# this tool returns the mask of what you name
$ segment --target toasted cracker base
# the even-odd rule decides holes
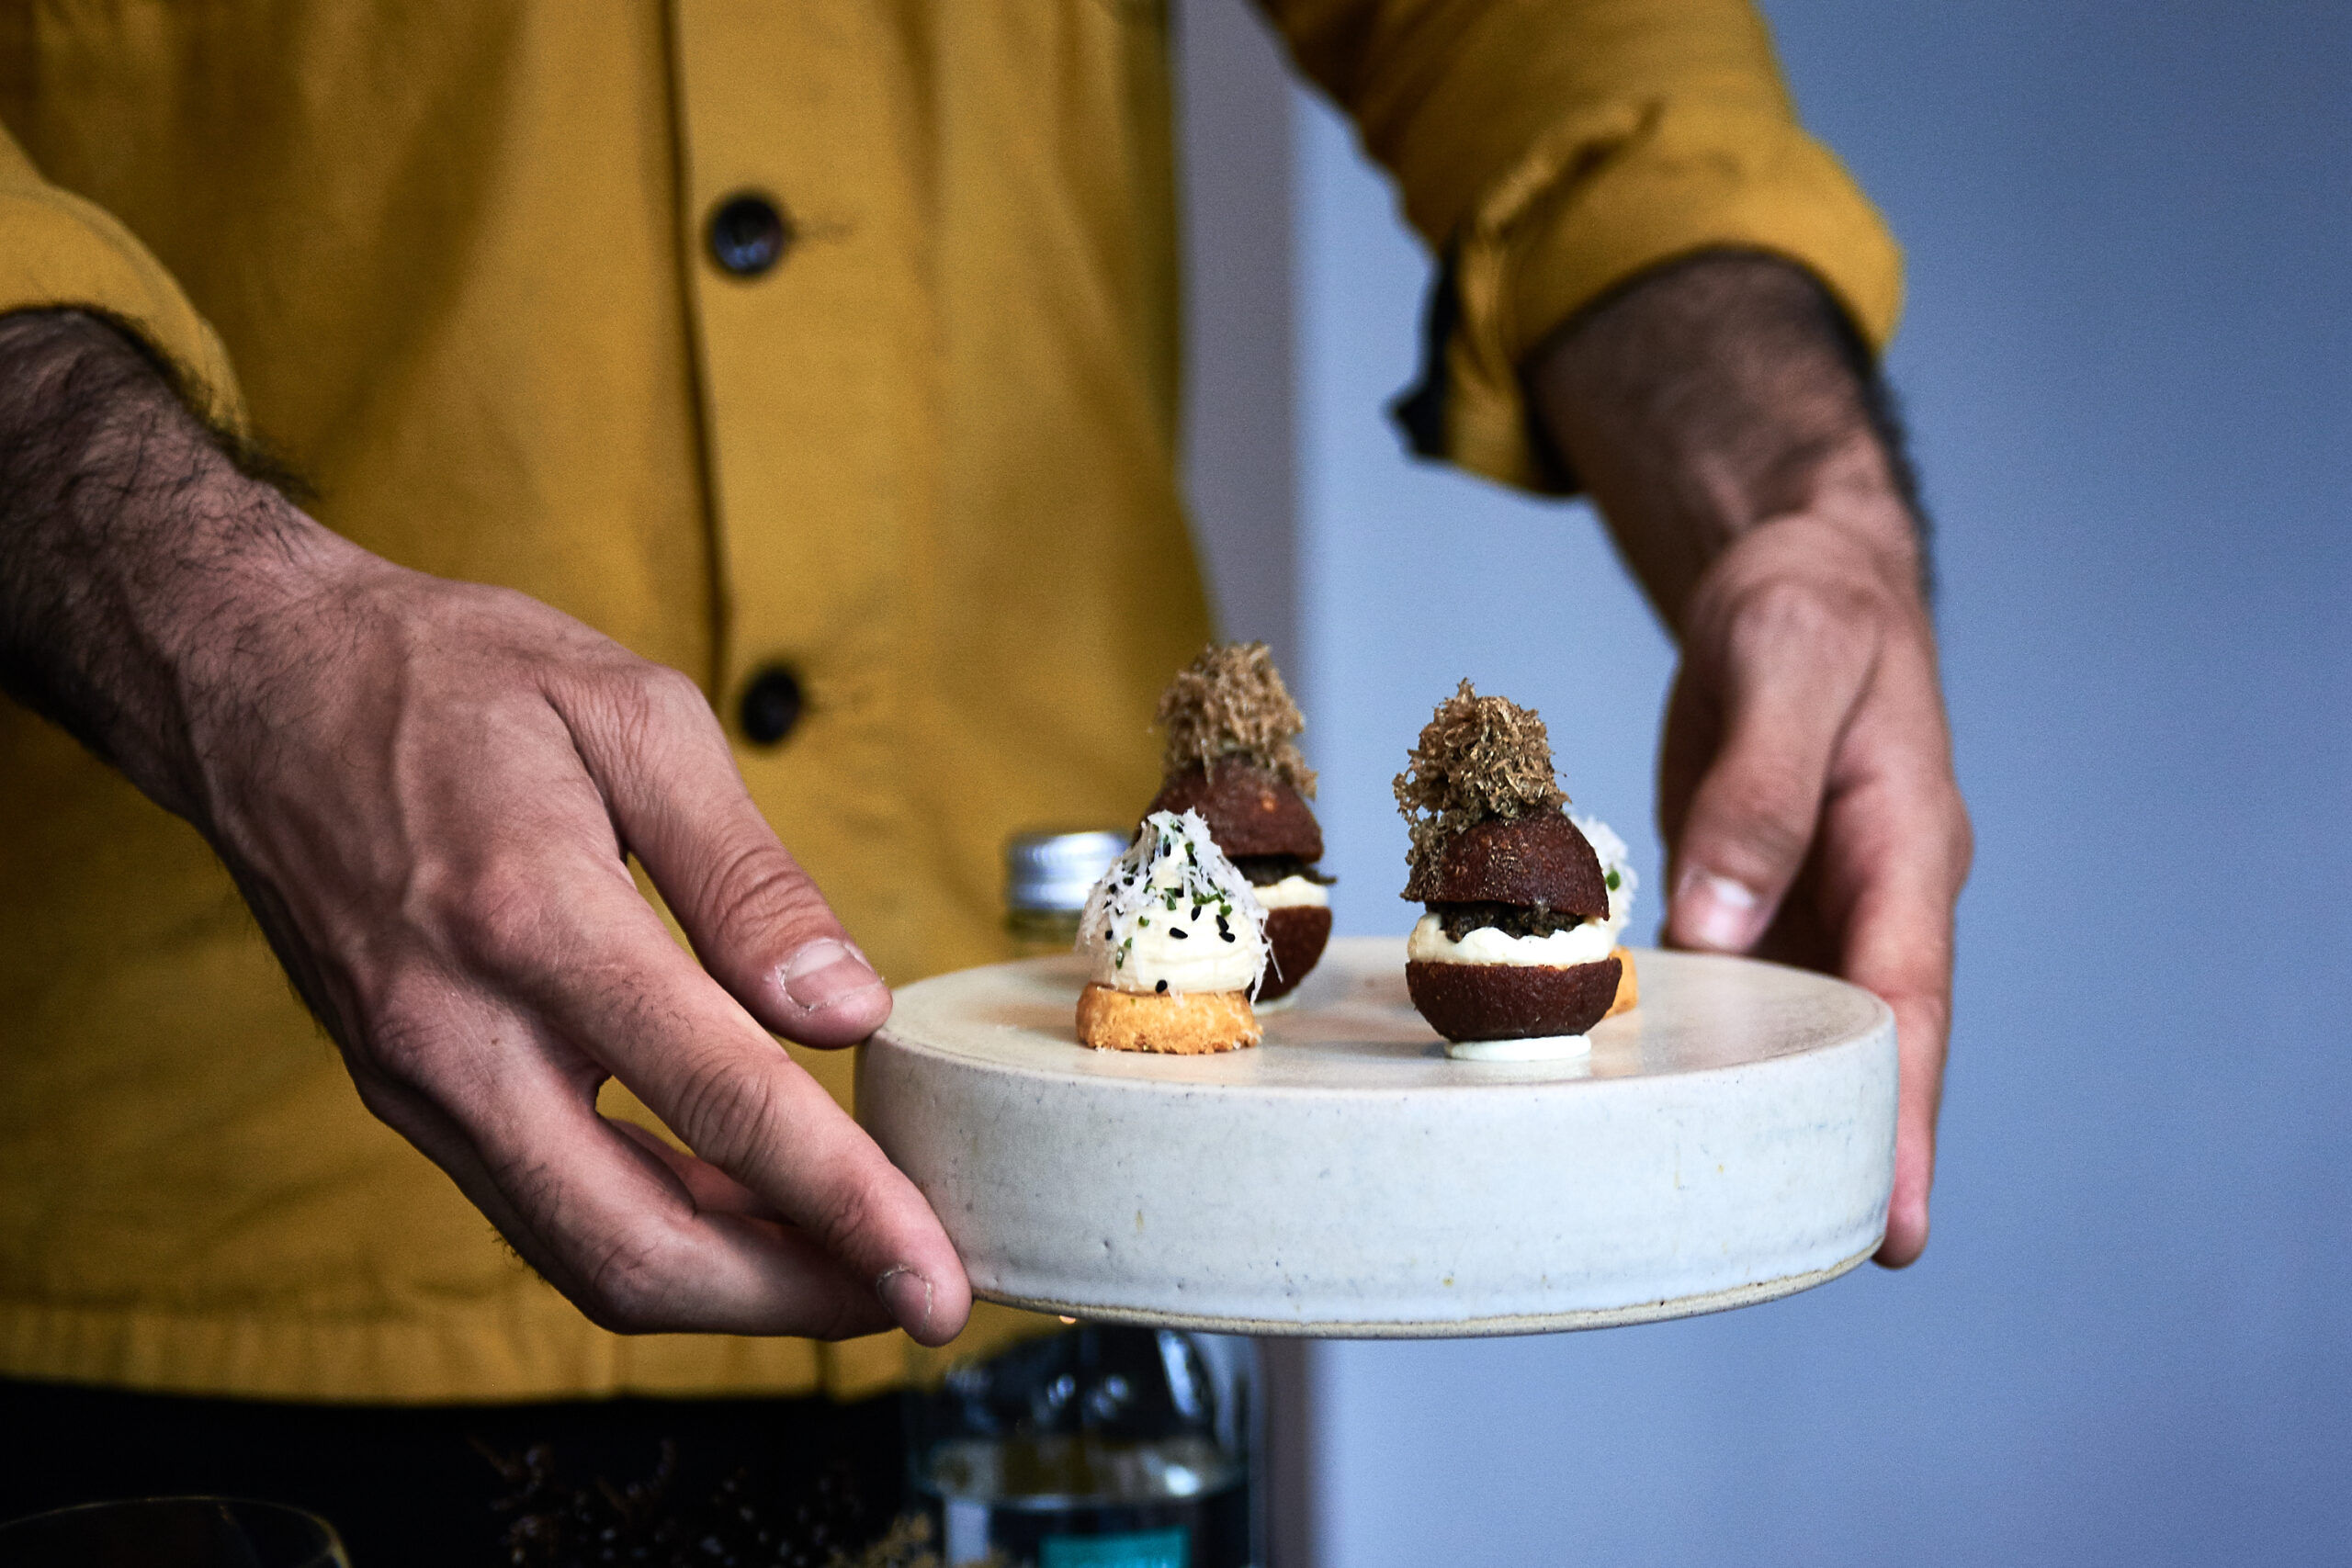
[[[1093,1048],[1183,1055],[1212,1054],[1258,1044],[1263,1034],[1245,992],[1129,993],[1091,982],[1080,994],[1077,1009],[1077,1032],[1081,1043]]]
[[[1638,989],[1633,955],[1627,947],[1620,945],[1612,948],[1611,956],[1619,960],[1622,965],[1620,979],[1614,998],[1604,1017],[1613,1017],[1634,1009],[1638,1004]]]

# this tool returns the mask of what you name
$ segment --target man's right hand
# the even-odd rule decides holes
[[[605,1327],[846,1337],[898,1325],[932,1345],[953,1337],[969,1312],[969,1285],[944,1232],[916,1189],[767,1032],[822,1048],[854,1043],[888,1018],[889,993],[748,797],[718,722],[695,685],[526,596],[405,571],[336,536],[236,468],[123,338],[87,318],[56,314],[0,320],[0,668],[13,692],[51,715],[206,834],[230,869],[299,989],[336,1041],[365,1103],[444,1168],[528,1262]],[[631,1089],[694,1153],[596,1112],[606,1077]],[[639,859],[701,956],[681,951],[630,878],[627,857]]]

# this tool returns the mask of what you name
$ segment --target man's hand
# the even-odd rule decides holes
[[[1880,1262],[1902,1267],[1925,1248],[1936,1117],[1949,1031],[1954,906],[1971,860],[1970,829],[1952,771],[1916,516],[1890,426],[1843,322],[1813,281],[1785,263],[1716,255],[1660,271],[1588,313],[1539,349],[1528,367],[1540,413],[1556,448],[1583,479],[1682,650],[1660,758],[1660,822],[1670,850],[1668,938],[1679,945],[1757,954],[1836,972],[1883,997],[1896,1015],[1902,1065],[1895,1183]]]
[[[0,670],[14,693],[52,716],[208,837],[232,872],[302,996],[334,1035],[367,1106],[438,1163],[527,1260],[595,1321],[612,1328],[851,1336],[899,1325],[926,1343],[944,1343],[968,1314],[969,1286],[946,1235],[917,1190],[766,1032],[820,1047],[852,1044],[888,1018],[889,993],[748,798],[718,725],[695,685],[525,596],[404,571],[348,544],[237,469],[130,344],[97,321],[55,313],[0,321]],[[594,1109],[608,1077],[627,1084],[695,1152],[689,1156]],[[630,879],[633,854],[660,888],[703,962],[682,952]]]

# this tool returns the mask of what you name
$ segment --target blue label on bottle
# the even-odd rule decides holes
[[[1042,1541],[1039,1568],[1189,1568],[1189,1532],[1182,1527],[1156,1531],[1088,1537],[1056,1537]]]

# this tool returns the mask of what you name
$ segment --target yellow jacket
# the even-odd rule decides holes
[[[730,728],[746,682],[772,663],[798,671],[809,711],[783,746],[738,745],[753,795],[893,980],[1001,957],[998,846],[1021,826],[1126,820],[1154,789],[1153,694],[1209,631],[1172,473],[1178,367],[1166,10],[1154,0],[435,0],[363,7],[322,0],[8,6],[0,42],[0,310],[87,305],[130,321],[190,373],[220,414],[262,433],[317,482],[324,523],[405,566],[521,589],[702,680]],[[905,1374],[907,1347],[893,1336],[841,1345],[603,1334],[512,1260],[448,1180],[365,1111],[202,841],[42,721],[0,703],[0,1373],[264,1396],[393,1400],[879,1388]],[[1797,129],[1759,24],[1740,0],[1301,0],[1272,6],[1304,68],[1349,109],[1457,279],[1443,438],[1456,459],[1505,480],[1534,481],[1514,367],[1530,344],[1582,302],[1649,264],[1708,245],[1750,245],[1804,262],[1883,342],[1898,305],[1894,246],[1833,160]],[[714,259],[710,216],[745,192],[779,209],[786,242],[771,270],[741,276]],[[845,1057],[802,1058],[845,1097]],[[974,1337],[1018,1332],[1011,1315],[983,1308]]]

